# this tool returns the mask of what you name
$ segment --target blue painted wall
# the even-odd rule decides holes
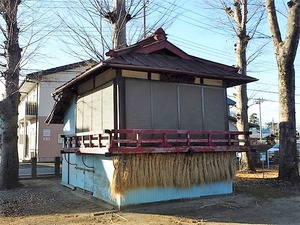
[[[110,192],[110,185],[112,180],[114,168],[112,159],[101,155],[93,156],[95,155],[79,154],[63,154],[62,171],[62,183],[70,185],[77,188],[92,192],[94,196],[103,200],[111,204],[116,205],[117,200],[111,199]]]
[[[215,195],[228,194],[232,193],[232,182],[228,181],[222,181],[224,182],[219,182],[202,185],[197,186],[193,186],[192,188],[181,189],[172,187],[168,188],[159,188],[161,187],[147,189],[143,188],[127,192],[125,197],[122,199],[120,199],[122,205],[130,205],[135,204],[155,202],[160,201],[164,201],[180,199],[186,199],[199,197]]]
[[[116,206],[123,206],[135,204],[163,201],[179,199],[191,198],[214,195],[228,194],[232,193],[232,181],[225,181],[213,183],[209,183],[204,185],[193,186],[192,188],[182,189],[172,187],[168,188],[163,188],[159,187],[155,188],[141,188],[127,192],[123,198],[112,199],[110,195],[110,183],[111,185],[114,170],[112,158],[101,155],[82,155],[70,154],[63,157],[62,174],[62,182],[66,184],[92,192],[94,196]],[[70,159],[69,162],[73,165],[68,165],[66,160]]]

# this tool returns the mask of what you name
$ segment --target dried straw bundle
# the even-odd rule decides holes
[[[125,192],[133,189],[145,187],[145,188],[156,187],[167,187],[188,188],[200,184],[226,180],[231,180],[234,178],[236,167],[236,158],[234,152],[217,152],[213,153],[195,153],[191,155],[179,153],[177,154],[138,154],[115,156],[113,159],[115,169],[111,189],[111,194],[113,198],[119,195],[123,196]]]

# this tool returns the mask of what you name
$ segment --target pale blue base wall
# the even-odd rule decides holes
[[[226,181],[211,183],[203,185],[193,186],[192,188],[182,189],[172,187],[168,188],[141,188],[127,192],[123,198],[112,199],[110,195],[110,185],[112,180],[114,168],[113,165],[112,158],[101,155],[85,155],[67,154],[63,156],[62,173],[62,183],[66,184],[92,192],[94,196],[116,206],[123,206],[137,204],[171,200],[192,198],[205,196],[216,195],[231,194],[233,191],[231,181]],[[68,165],[67,160],[70,164]]]
[[[91,155],[63,154],[62,171],[62,183],[65,184],[70,185],[76,188],[80,188],[87,191],[92,192],[94,196],[103,200],[111,204],[116,205],[117,200],[111,199],[110,194],[110,184],[112,180],[113,174],[114,169],[112,160],[110,157],[106,157],[102,155]]]
[[[128,205],[146,203],[162,201],[174,200],[179,199],[186,199],[206,196],[217,195],[230,194],[233,192],[232,187],[232,182],[225,181],[223,182],[218,182],[199,186],[195,186],[191,188],[184,189],[172,188],[159,188],[145,189],[143,188],[136,190],[128,192],[124,198],[120,200],[122,205]]]

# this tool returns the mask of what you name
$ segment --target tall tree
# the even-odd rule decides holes
[[[286,29],[285,39],[282,38],[278,22],[277,13],[274,0],[266,0],[266,8],[270,30],[272,35],[275,56],[278,68],[279,98],[279,137],[280,143],[279,166],[279,179],[295,182],[299,179],[298,158],[296,143],[296,130],[295,107],[295,72],[294,63],[299,42],[300,26],[300,0],[292,0],[287,3],[287,7],[288,11]]]
[[[114,0],[114,18],[110,18],[110,22],[112,23],[113,27],[113,48],[116,49],[124,47],[126,47],[126,24],[131,18],[130,14],[126,14],[125,4],[125,0]]]
[[[260,121],[258,117],[257,113],[252,113],[249,118],[249,123],[251,123],[257,126],[258,129],[259,127]]]
[[[0,154],[1,159],[0,168],[0,189],[9,189],[19,186],[19,180],[18,176],[19,170],[17,142],[17,127],[19,98],[20,96],[18,88],[21,57],[21,49],[19,45],[19,31],[17,19],[18,8],[21,1],[19,0],[0,0],[0,13],[5,23],[5,27],[0,27],[2,34],[5,38],[4,45],[4,51],[2,54],[6,60],[6,68],[2,75],[5,81],[5,86],[6,96],[4,100],[0,102],[0,116],[3,121],[3,125],[2,146]]]
[[[226,14],[231,18],[234,23],[233,29],[234,29],[236,36],[235,52],[236,54],[236,65],[238,69],[238,73],[242,76],[247,76],[247,66],[248,62],[247,57],[247,47],[250,40],[254,35],[262,19],[263,13],[259,12],[258,8],[252,12],[254,14],[248,18],[249,11],[248,10],[248,0],[234,0],[232,9],[226,1],[222,1]],[[236,86],[236,104],[237,126],[238,130],[245,132],[249,131],[248,112],[248,105],[247,88],[246,84]],[[255,171],[255,167],[254,160],[252,160],[251,154],[252,153],[248,152],[243,154],[242,160],[241,169]],[[253,18],[255,14],[258,14],[258,18],[255,22],[254,26],[248,32],[247,25],[252,17]]]
[[[64,50],[74,57],[80,58],[88,56],[96,60],[103,60],[105,57],[105,52],[112,48],[117,49],[133,43],[141,39],[161,26],[167,27],[175,20],[172,14],[178,7],[176,3],[178,0],[173,1],[172,3],[168,2],[141,0],[113,0],[109,1],[105,0],[79,0],[77,1],[66,1],[67,10],[57,12],[62,22],[62,42],[64,45]],[[71,38],[65,39],[66,34]],[[79,47],[83,51],[78,51]],[[148,17],[148,23],[145,22]]]

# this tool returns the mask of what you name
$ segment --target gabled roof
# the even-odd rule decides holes
[[[82,80],[92,76],[100,74],[106,70],[113,68],[116,69],[123,69],[159,73],[173,74],[182,76],[186,76],[224,80],[228,88],[230,87],[250,82],[257,81],[257,79],[251,77],[238,75],[236,68],[207,60],[190,55],[168,41],[164,30],[160,28],[151,36],[131,46],[115,50],[111,50],[106,54],[109,58],[99,63],[63,85],[55,90],[54,95],[56,95],[58,100],[55,107],[47,119],[46,122],[50,122],[51,120],[55,120],[53,116],[57,113],[59,102],[67,102],[70,95],[68,90],[77,86]],[[62,118],[57,117],[56,122],[61,122]]]
[[[86,60],[74,63],[61,66],[44,70],[43,70],[36,72],[31,73],[26,75],[26,78],[29,79],[36,79],[41,76],[45,76],[47,75],[61,72],[74,69],[80,67],[86,66],[90,66],[97,63],[95,60],[91,59],[87,60]]]
[[[233,106],[237,103],[235,101],[229,98],[227,98],[227,105],[229,106]]]
[[[159,28],[153,35],[135,44],[128,47],[115,50],[111,50],[105,54],[107,55],[105,56],[110,56],[112,58],[116,58],[129,53],[133,52],[145,54],[155,53],[159,52],[164,53],[168,53],[177,57],[180,57],[184,59],[191,59],[191,56],[190,56],[182,50],[177,47],[171,43],[167,41],[167,37],[165,31],[161,28]]]
[[[20,87],[19,89],[22,96],[22,93],[27,93],[35,87],[37,81],[42,79],[40,78],[42,77],[53,74],[66,71],[75,69],[81,67],[86,66],[90,66],[96,64],[96,61],[95,61],[91,59],[90,60],[86,60],[74,63],[61,66],[40,71],[28,74],[27,74],[25,78],[20,85]]]
[[[153,35],[131,46],[115,50],[111,50],[105,54],[110,57],[109,58],[99,63],[89,70],[83,73],[74,79],[57,89],[56,94],[64,89],[74,85],[82,79],[95,73],[98,73],[110,68],[117,68],[153,72],[162,72],[176,74],[181,74],[185,76],[190,76],[224,80],[227,84],[227,87],[230,87],[250,82],[257,81],[255,78],[247,76],[242,76],[237,73],[237,69],[234,67],[214,62],[193,56],[189,55],[168,41],[167,42],[167,37],[163,29],[159,28]]]

